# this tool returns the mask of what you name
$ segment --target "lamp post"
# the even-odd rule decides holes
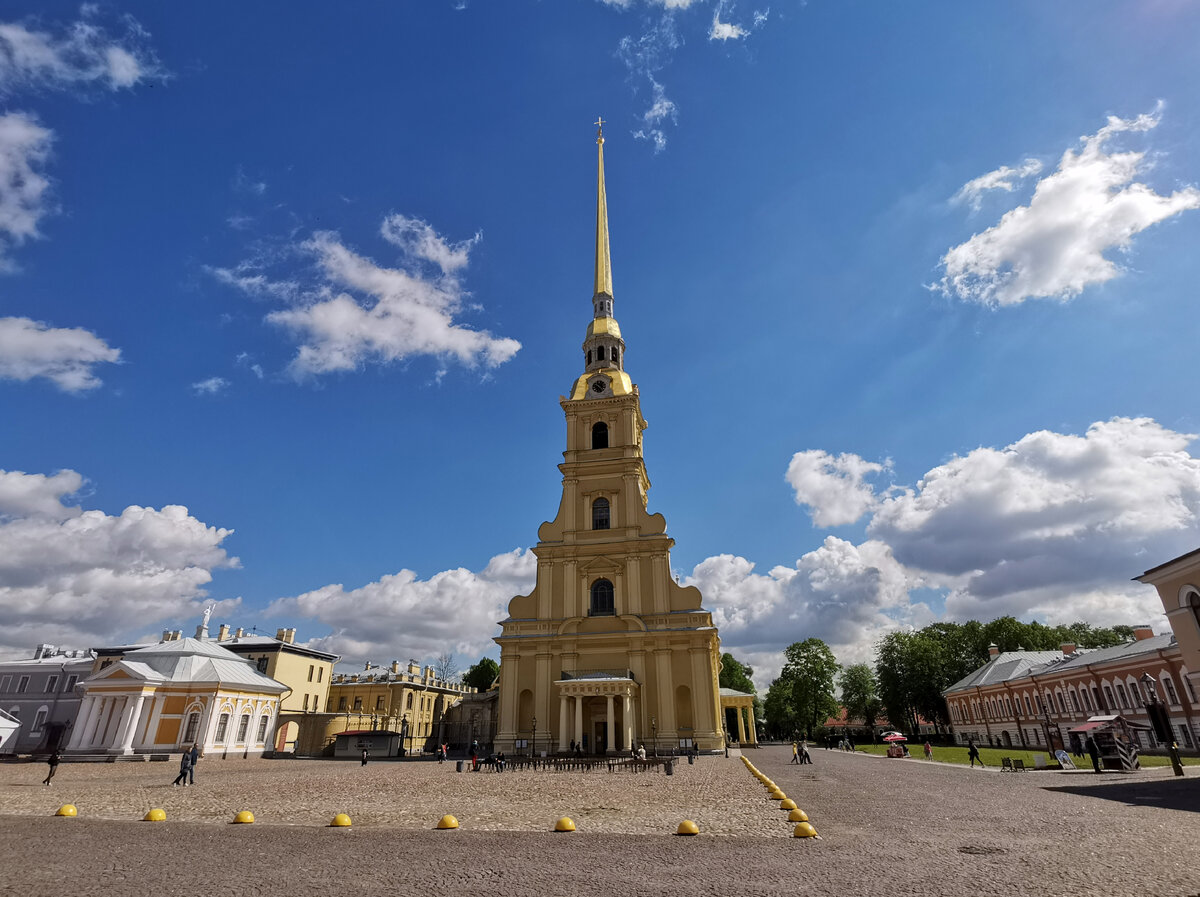
[[[1172,767],[1175,775],[1181,777],[1184,773],[1178,751],[1177,744],[1171,736],[1169,717],[1164,706],[1159,701],[1156,689],[1156,679],[1147,671],[1141,678],[1148,696],[1146,707],[1148,717],[1155,729],[1156,735],[1165,741],[1168,746],[1168,751]]]
[[[536,757],[536,715],[532,719],[532,735],[531,757]]]
[[[656,719],[653,715],[651,719],[652,739],[654,756],[657,757]]]
[[[405,755],[411,750],[411,732],[409,718],[407,713],[403,716],[402,727],[401,740]],[[408,746],[404,745],[406,738],[408,741]]]

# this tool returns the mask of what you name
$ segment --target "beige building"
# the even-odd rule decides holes
[[[566,417],[566,449],[561,466],[563,493],[557,516],[539,528],[537,576],[534,592],[512,599],[497,642],[501,649],[498,751],[567,751],[573,741],[591,753],[625,750],[652,741],[664,749],[696,745],[704,751],[724,747],[718,681],[720,638],[696,588],[681,588],[671,577],[670,547],[664,516],[647,512],[648,477],[643,458],[643,418],[637,389],[625,369],[625,343],[614,315],[603,160],[603,137],[598,135],[598,191],[593,315],[583,341],[584,371],[560,403]]]
[[[218,628],[217,643],[232,652],[254,662],[258,671],[288,686],[290,690],[284,696],[281,712],[319,712],[327,709],[327,698],[329,685],[333,679],[333,667],[340,659],[338,655],[320,651],[295,643],[296,629],[279,628],[274,638],[247,632],[240,628],[231,631],[230,626],[223,624]]]
[[[423,667],[411,660],[405,669],[396,661],[386,670],[369,664],[362,673],[336,676],[329,688],[328,710],[333,721],[344,720],[344,726],[331,728],[330,732],[353,731],[392,731],[403,735],[402,747],[409,752],[431,751],[448,735],[442,722],[449,708],[474,690],[458,682],[438,679],[432,666]]]
[[[1200,693],[1200,548],[1151,569],[1135,579],[1140,582],[1155,586],[1158,592],[1178,644],[1183,665],[1188,668],[1189,689]]]

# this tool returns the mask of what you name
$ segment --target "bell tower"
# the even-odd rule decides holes
[[[643,419],[638,391],[625,370],[625,344],[614,313],[602,132],[598,129],[597,218],[592,316],[583,338],[583,370],[560,403],[566,418],[566,448],[560,468],[563,492],[556,518],[539,527],[537,582],[532,593],[512,599],[497,642],[501,648],[499,751],[561,753],[580,743],[585,753],[611,753],[645,747],[718,749],[723,747],[718,681],[719,639],[709,612],[702,609],[699,589],[680,587],[671,576],[669,551],[673,545],[663,515],[647,512],[649,481],[643,457]]]

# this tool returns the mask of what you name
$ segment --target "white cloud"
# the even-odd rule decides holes
[[[1004,166],[970,181],[963,185],[951,199],[951,203],[968,203],[975,211],[980,209],[984,192],[997,189],[1012,192],[1016,182],[1041,172],[1043,165],[1038,159],[1030,158],[1025,160],[1019,168]]]
[[[876,507],[878,502],[873,486],[865,481],[865,477],[891,469],[890,461],[881,464],[867,461],[852,453],[833,456],[821,450],[808,450],[795,453],[789,464],[785,477],[794,490],[797,504],[809,506],[814,525],[825,527],[851,524]]]
[[[1096,134],[1084,137],[1079,152],[1067,149],[1054,172],[1039,181],[1029,204],[1008,211],[996,225],[949,250],[940,261],[945,272],[938,286],[947,295],[988,305],[1014,305],[1031,298],[1069,299],[1091,285],[1105,282],[1119,275],[1119,267],[1104,255],[1111,250],[1128,248],[1136,234],[1156,223],[1200,205],[1200,190],[1189,186],[1166,196],[1133,179],[1145,172],[1144,152],[1107,152],[1107,142],[1119,133],[1148,131],[1159,125],[1161,106],[1152,113],[1126,120],[1113,117]]]
[[[1093,607],[1106,601],[1127,609],[1132,599],[1145,615],[1162,613],[1153,591],[1128,583],[1131,575],[1195,547],[1197,524],[1200,520],[1200,461],[1186,451],[1194,436],[1169,430],[1151,419],[1115,418],[1092,424],[1083,436],[1038,430],[1001,449],[979,448],[929,471],[915,487],[901,490],[883,500],[868,526],[868,534],[890,544],[898,560],[955,586],[946,603],[951,615],[989,618],[1010,613],[1021,617],[1059,607],[1058,620],[1074,612],[1075,605]]]
[[[470,250],[482,240],[482,232],[477,232],[471,239],[450,245],[427,222],[399,214],[392,214],[383,220],[380,231],[384,239],[400,248],[406,256],[430,262],[438,266],[445,275],[453,274],[467,265]]]
[[[61,504],[62,498],[77,493],[83,481],[79,474],[69,470],[50,476],[0,470],[0,650],[25,653],[36,643],[50,642],[79,648],[120,639],[156,623],[198,614],[214,569],[239,566],[236,558],[229,557],[220,545],[233,531],[204,525],[181,506],[167,506],[159,510],[130,505],[118,516]],[[217,602],[220,610],[231,610],[239,601]]]
[[[382,662],[409,657],[431,657],[447,651],[475,658],[493,649],[499,621],[507,617],[507,604],[514,596],[532,591],[536,575],[536,559],[530,550],[516,550],[493,557],[483,571],[476,572],[460,568],[440,572],[423,581],[407,569],[347,592],[340,583],[273,602],[266,613],[317,620],[335,629],[331,635],[308,642],[315,647],[340,654],[349,660]]]
[[[45,324],[21,317],[0,318],[0,379],[27,381],[36,377],[45,377],[66,392],[79,392],[96,388],[102,383],[93,373],[93,366],[102,363],[116,363],[120,357],[120,350],[109,347],[106,342],[89,331],[79,328],[50,328]]]
[[[80,21],[44,30],[21,23],[0,23],[0,93],[10,93],[19,88],[47,88],[60,89],[81,86],[94,86],[115,90],[129,88],[146,79],[161,79],[164,73],[153,53],[144,45],[148,34],[136,21],[128,17],[123,20],[124,33],[114,37],[98,22],[94,7],[84,6]]]
[[[727,11],[732,12],[733,3],[728,0],[717,0],[708,37],[710,41],[715,40],[726,41],[732,39],[740,39],[748,36],[751,32],[765,23],[769,14],[769,9],[764,11],[754,11],[752,18],[752,25],[748,28],[726,21],[721,20]]]
[[[214,376],[204,380],[191,384],[191,389],[198,395],[213,395],[223,391],[230,385],[229,381],[224,378],[218,376]]]
[[[402,251],[401,267],[386,268],[348,248],[334,232],[320,232],[284,254],[314,259],[318,280],[307,286],[295,280],[276,280],[256,270],[251,262],[232,269],[210,269],[215,277],[250,294],[288,300],[291,306],[268,314],[266,320],[294,335],[301,344],[288,370],[298,379],[325,373],[358,369],[365,364],[393,362],[416,356],[454,359],[465,366],[493,368],[512,358],[521,347],[518,341],[469,328],[455,320],[464,310],[467,295],[457,275],[468,262],[468,251],[481,237],[451,245],[423,221],[395,214],[385,219],[380,233]],[[421,269],[427,262],[437,266],[437,275]]]
[[[34,116],[19,111],[0,115],[0,270],[11,269],[12,263],[7,257],[7,250],[12,246],[38,236],[38,221],[46,212],[46,192],[50,183],[40,168],[49,156],[52,132],[39,124]]]

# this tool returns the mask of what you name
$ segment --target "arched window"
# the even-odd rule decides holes
[[[1074,689],[1070,689],[1070,697],[1073,709],[1076,713],[1081,712],[1081,709],[1078,696]]]
[[[260,718],[257,732],[256,741],[262,744],[265,740],[269,719],[268,715],[264,715]]]
[[[605,530],[610,528],[610,504],[608,500],[604,498],[596,498],[592,504],[592,526],[593,530]]]
[[[602,361],[606,359],[605,351],[605,347],[602,345],[597,347],[596,352],[596,360]]]
[[[590,615],[594,616],[603,615],[611,615],[615,614],[613,585],[608,579],[598,579],[591,585],[591,602]]]
[[[197,732],[200,720],[200,714],[197,712],[192,712],[188,717],[183,742],[188,743],[195,743]]]
[[[1180,703],[1172,680],[1168,676],[1163,676],[1161,680],[1170,704],[1177,705]]]
[[[1125,688],[1121,683],[1116,683],[1116,690],[1121,707],[1126,707],[1130,706],[1129,703]]]
[[[605,422],[601,421],[594,424],[592,428],[592,449],[601,449],[609,447],[609,436],[608,427]]]
[[[619,350],[614,347],[611,351],[611,360],[614,366],[618,364],[619,358]]]
[[[237,743],[244,743],[246,738],[250,723],[251,718],[249,714],[243,714],[240,718],[237,733]]]
[[[591,350],[588,350],[587,355],[587,364],[591,365],[593,358],[593,354]]]
[[[224,743],[229,722],[230,714],[226,713],[222,713],[219,717],[218,724],[215,735],[214,742],[219,744]]]

